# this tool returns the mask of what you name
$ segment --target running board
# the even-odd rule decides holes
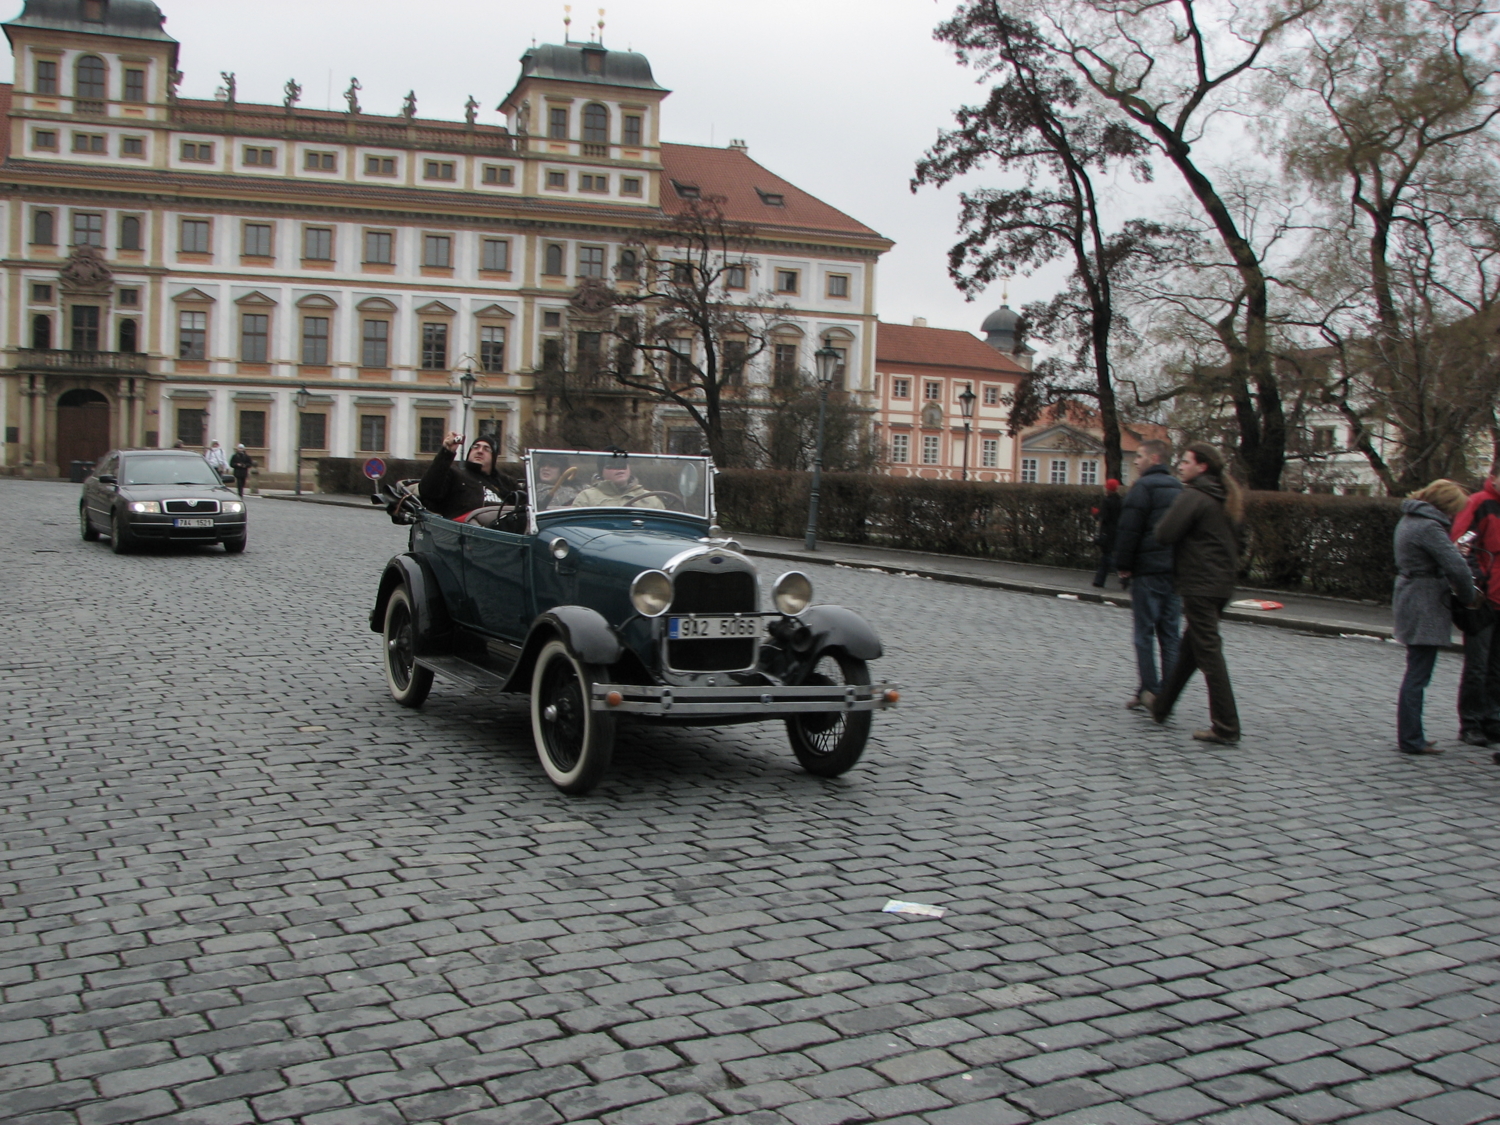
[[[508,680],[487,669],[459,657],[449,656],[422,656],[416,658],[416,663],[440,676],[457,681],[473,691],[486,692],[507,691]]]

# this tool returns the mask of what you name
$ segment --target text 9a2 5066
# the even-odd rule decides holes
[[[668,639],[675,641],[683,640],[738,639],[763,639],[767,634],[769,618],[756,615],[690,615],[668,617]]]

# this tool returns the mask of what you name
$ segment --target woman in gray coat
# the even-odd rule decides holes
[[[1451,640],[1451,597],[1457,597],[1463,605],[1473,605],[1478,597],[1466,561],[1448,537],[1452,519],[1464,506],[1468,495],[1453,481],[1440,478],[1401,502],[1402,516],[1395,531],[1394,548],[1397,570],[1393,598],[1394,638],[1407,647],[1407,667],[1398,698],[1398,749],[1406,754],[1434,754],[1442,752],[1424,737],[1422,716],[1425,690],[1430,680],[1439,647]]]

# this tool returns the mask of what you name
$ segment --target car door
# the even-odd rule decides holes
[[[528,556],[534,542],[529,535],[465,524],[460,526],[463,544],[465,597],[463,610],[472,617],[464,623],[488,635],[515,642],[524,639],[534,617],[528,585]]]
[[[116,490],[113,486],[101,483],[98,477],[118,474],[120,458],[117,454],[109,454],[98,466],[86,481],[84,488],[84,502],[87,507],[91,521],[96,528],[108,528],[113,499]]]

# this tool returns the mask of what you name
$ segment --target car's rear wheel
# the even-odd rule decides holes
[[[824,777],[838,776],[853,767],[859,759],[867,742],[872,723],[872,712],[833,711],[798,714],[786,719],[789,741],[799,762],[809,773]],[[869,685],[871,681],[867,663],[842,653],[827,652],[821,656],[801,682],[805,685]]]
[[[389,690],[394,700],[404,706],[418,707],[426,700],[433,683],[433,672],[417,663],[415,656],[416,627],[413,606],[409,592],[405,586],[398,586],[388,599],[384,627],[384,664]]]
[[[246,533],[234,538],[226,539],[222,541],[225,552],[231,554],[236,554],[241,553],[246,549],[248,534]]]
[[[89,518],[86,503],[80,503],[79,512],[81,537],[85,542],[96,542],[100,537],[99,532],[93,526]]]
[[[110,546],[115,554],[124,554],[134,546],[134,538],[125,527],[118,512],[113,512],[111,516],[110,525]]]
[[[585,794],[597,784],[610,765],[615,734],[615,716],[590,709],[591,684],[602,679],[602,669],[579,661],[562,640],[549,641],[538,655],[532,677],[531,706],[533,733],[539,759],[550,780],[564,793]]]

